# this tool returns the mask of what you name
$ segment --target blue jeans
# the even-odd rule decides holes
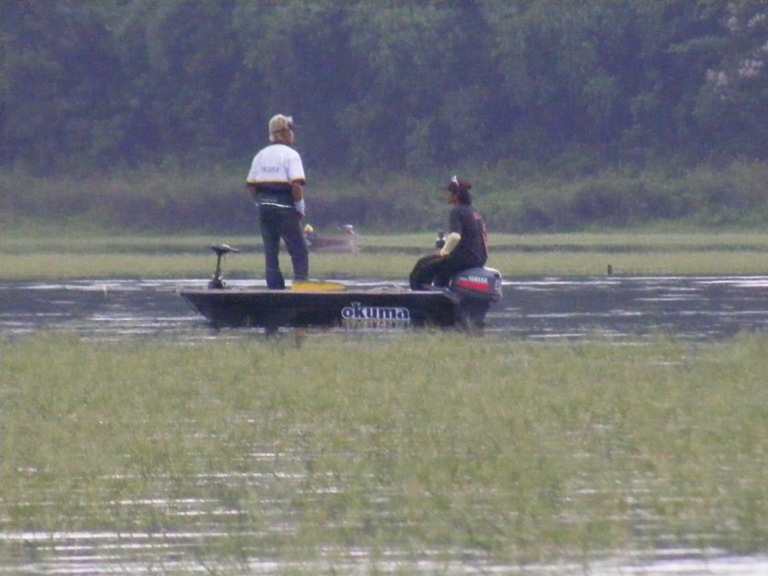
[[[284,241],[293,265],[294,280],[307,280],[309,272],[308,250],[302,230],[300,214],[292,208],[285,208],[268,206],[260,206],[260,216],[261,232],[265,254],[266,276],[267,287],[271,289],[285,289],[285,281],[280,269],[279,257],[280,239]]]

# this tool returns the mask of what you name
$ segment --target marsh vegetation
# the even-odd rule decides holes
[[[610,263],[613,273],[626,275],[763,274],[768,270],[768,236],[760,232],[701,232],[680,233],[658,232],[615,232],[568,234],[491,234],[489,265],[501,270],[505,277],[604,275]],[[241,249],[243,253],[228,255],[223,263],[227,277],[244,279],[264,277],[260,238],[255,235],[214,234],[200,235],[137,235],[97,233],[79,233],[67,230],[45,228],[39,233],[3,234],[0,238],[0,280],[21,280],[79,278],[205,278],[213,272],[215,257],[210,249],[211,243],[226,242]],[[368,234],[361,230],[357,243],[361,251],[356,254],[311,254],[311,275],[320,278],[376,278],[405,280],[417,258],[431,250],[434,244],[434,233],[393,234]],[[287,253],[283,252],[284,265],[290,267]]]
[[[118,344],[86,341],[64,335],[1,341],[0,531],[5,534],[114,533],[117,540],[147,533],[158,546],[152,561],[163,565],[162,543],[178,534],[194,534],[193,543],[181,552],[186,562],[229,567],[230,573],[242,573],[255,558],[286,562],[317,561],[345,564],[356,552],[372,574],[378,562],[396,560],[402,574],[417,573],[416,560],[514,565],[571,560],[586,562],[629,551],[649,553],[670,548],[749,554],[765,549],[768,534],[768,476],[764,456],[768,449],[765,336],[757,335],[711,345],[688,345],[664,339],[639,346],[618,346],[605,342],[544,346],[490,338],[468,341],[461,335],[424,333],[383,339],[307,338],[298,349],[292,339],[207,342],[191,345],[128,340]],[[21,565],[52,551],[53,542],[30,543],[0,540],[0,559],[5,566]]]

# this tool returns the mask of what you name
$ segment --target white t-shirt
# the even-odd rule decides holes
[[[262,149],[254,158],[246,182],[253,184],[262,184],[289,185],[296,181],[306,182],[302,161],[298,152],[285,144],[273,144]]]

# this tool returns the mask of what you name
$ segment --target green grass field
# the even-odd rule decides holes
[[[237,566],[254,556],[278,561],[349,560],[349,550],[363,551],[364,573],[376,574],[376,562],[394,556],[403,562],[400,574],[417,574],[416,561],[428,556],[441,562],[489,562],[513,566],[571,560],[583,562],[626,553],[675,548],[743,553],[763,552],[768,544],[768,396],[765,391],[767,337],[756,335],[708,346],[661,340],[638,346],[618,346],[605,342],[545,346],[492,338],[468,339],[463,335],[425,332],[382,339],[308,336],[298,348],[292,340],[241,339],[182,345],[152,341],[94,342],[63,335],[0,340],[0,531],[150,533],[160,543],[174,532],[200,534],[195,548],[180,552],[192,565],[231,565],[222,574],[251,573]],[[13,567],[31,553],[21,542],[0,541],[0,564]]]
[[[629,275],[762,274],[768,271],[768,234],[755,232],[735,233],[648,233],[629,233],[533,235],[495,235],[491,236],[489,265],[498,268],[505,277],[602,275],[611,266],[615,274]],[[51,233],[36,237],[0,236],[0,280],[16,280],[123,277],[162,278],[184,278],[207,277],[212,273],[215,259],[209,247],[213,243],[224,242],[242,249],[242,253],[228,256],[224,265],[226,277],[243,279],[264,277],[260,238],[253,236],[80,236],[70,233],[59,236]],[[434,237],[430,234],[408,234],[385,236],[363,234],[358,239],[360,250],[357,254],[311,254],[311,274],[318,278],[370,278],[405,279],[417,258],[433,249]],[[290,276],[290,260],[283,249],[282,261],[285,272]]]

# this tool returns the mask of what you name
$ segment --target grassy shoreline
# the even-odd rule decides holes
[[[605,274],[609,264],[617,275],[759,275],[768,272],[768,235],[761,232],[699,232],[675,233],[634,232],[620,233],[536,234],[532,235],[495,234],[491,236],[489,265],[498,268],[506,278],[533,276],[589,276]],[[256,236],[181,235],[154,236],[118,235],[65,235],[30,236],[0,236],[0,281],[89,278],[206,278],[212,273],[215,260],[209,245],[224,241],[241,249],[243,253],[228,256],[225,262],[225,275],[234,279],[260,278],[264,274],[260,239]],[[311,254],[311,274],[319,278],[361,278],[405,279],[417,258],[429,252],[434,241],[433,234],[369,235],[362,233],[358,240],[360,251],[355,254]],[[289,274],[291,265],[287,254],[283,249],[282,263]]]

